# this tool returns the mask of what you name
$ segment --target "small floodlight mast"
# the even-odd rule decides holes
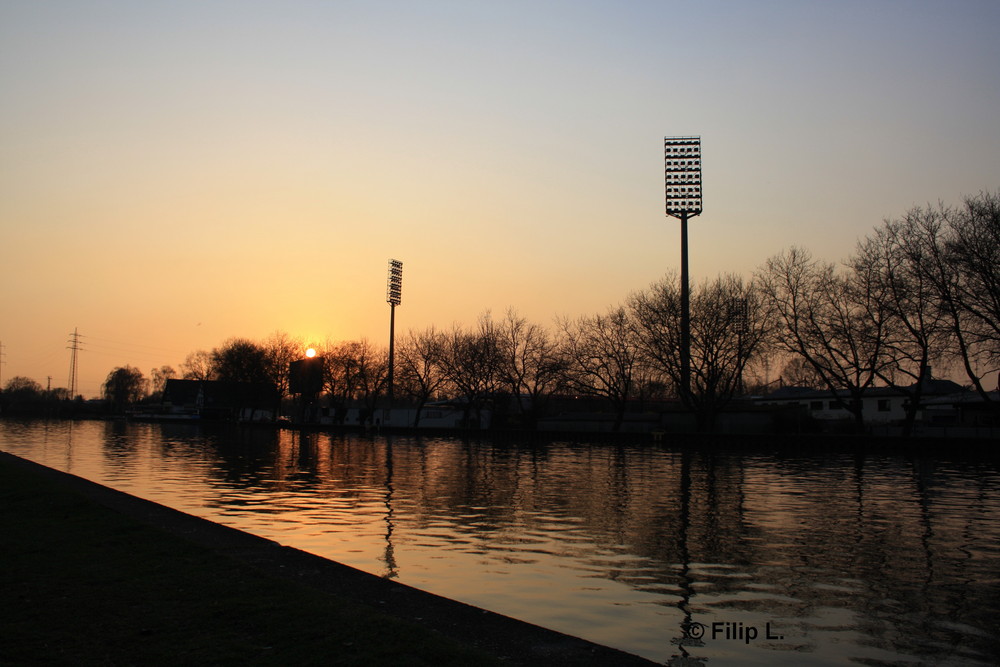
[[[387,301],[390,305],[390,325],[388,371],[387,385],[389,410],[384,421],[387,425],[390,420],[393,403],[394,385],[394,319],[395,307],[401,304],[402,276],[402,262],[391,258],[388,266]]]
[[[702,211],[701,137],[664,137],[666,215],[681,219],[681,330],[680,334],[681,380],[679,392],[683,402],[690,407],[690,303],[687,228],[688,218],[699,215]]]
[[[402,271],[402,262],[392,258],[389,262],[387,292],[387,302],[394,307],[400,305],[401,301]]]

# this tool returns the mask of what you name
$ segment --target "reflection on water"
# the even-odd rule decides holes
[[[571,444],[528,445],[469,442],[451,439],[377,438],[262,430],[207,430],[197,426],[109,423],[0,423],[0,449],[226,524],[430,591],[664,662],[679,664],[824,664],[860,663],[994,664],[1000,658],[1000,468],[995,464],[890,456],[818,455],[784,456],[764,453],[679,451],[664,447]]]

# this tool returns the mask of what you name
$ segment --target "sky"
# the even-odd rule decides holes
[[[328,339],[388,342],[387,262],[403,261],[403,302],[396,310],[396,332],[470,325],[486,310],[500,317],[509,307],[538,324],[600,313],[680,267],[679,223],[664,214],[663,137],[701,136],[705,211],[690,222],[690,268],[694,283],[728,272],[748,276],[769,257],[795,244],[828,261],[842,261],[882,221],[928,203],[958,204],[964,196],[1000,187],[1000,4],[994,0],[571,1],[231,1],[0,0],[0,384],[19,374],[56,388],[69,386],[70,333],[81,333],[78,392],[94,397],[115,366],[178,367],[189,352],[212,349],[234,335],[260,341],[277,330],[316,344]]]

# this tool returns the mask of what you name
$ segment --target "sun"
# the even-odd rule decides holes
[[[312,348],[308,348],[305,353],[308,358],[312,358],[316,356],[316,350]]]

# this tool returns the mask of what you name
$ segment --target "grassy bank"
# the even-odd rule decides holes
[[[384,615],[372,609],[277,577],[96,504],[54,480],[0,459],[0,665],[76,664],[224,664],[467,665],[496,664],[493,657],[448,639],[424,627]]]

